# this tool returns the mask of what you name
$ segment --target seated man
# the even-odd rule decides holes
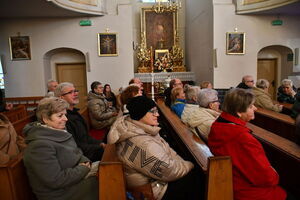
[[[58,84],[58,82],[54,80],[50,79],[49,81],[48,79],[47,86],[48,90],[47,91],[46,97],[52,97],[54,96],[54,92]]]
[[[288,103],[292,104],[295,103],[296,97],[295,99],[296,92],[293,86],[293,82],[292,81],[288,79],[284,79],[283,81],[282,79],[282,83],[281,85],[278,89],[277,97],[277,101],[284,103]]]
[[[111,106],[110,106],[103,93],[103,87],[101,83],[97,81],[94,81],[91,85],[91,90],[88,95],[88,106],[91,123],[93,128],[96,129],[110,128],[110,127],[114,122],[116,120],[116,116],[118,115],[115,108]]]
[[[177,78],[173,79],[170,82],[170,87],[167,88],[164,93],[165,97],[165,104],[169,107],[171,107],[171,90],[174,88],[179,87],[183,87],[183,85],[180,79],[175,79]]]
[[[187,103],[184,109],[182,116],[182,121],[190,127],[194,133],[197,133],[196,128],[197,128],[201,135],[203,139],[207,141],[210,130],[212,124],[220,114],[219,106],[220,104],[218,100],[218,94],[216,90],[210,89],[204,89],[200,90],[195,87],[191,87],[187,92]]]
[[[82,116],[79,114],[78,109],[73,106],[79,103],[78,90],[77,91],[72,83],[64,82],[65,83],[60,83],[57,87],[55,91],[55,96],[63,99],[69,103],[69,107],[67,111],[67,115],[68,120],[66,124],[67,131],[72,134],[74,139],[78,146],[83,152],[84,155],[89,158],[92,162],[101,160],[105,145],[102,141],[94,139],[88,134],[88,128],[86,123]]]
[[[237,86],[237,88],[248,89],[252,89],[254,86],[254,80],[252,76],[250,75],[246,75],[242,78],[242,82]]]

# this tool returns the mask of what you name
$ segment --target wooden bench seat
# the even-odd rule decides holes
[[[161,117],[169,125],[168,129],[169,133],[177,142],[177,143],[183,151],[187,151],[191,158],[198,167],[203,177],[203,185],[199,185],[199,189],[204,191],[203,198],[207,200],[233,200],[232,171],[232,165],[230,157],[214,156],[210,151],[208,147],[203,140],[193,134],[183,122],[166,106],[162,100],[158,100],[157,105],[161,113]]]
[[[271,132],[294,142],[296,141],[296,136],[295,131],[296,129],[295,124],[295,120],[289,116],[284,114],[275,112],[270,110],[267,110],[259,107],[255,113],[255,119],[251,121],[251,123]]]

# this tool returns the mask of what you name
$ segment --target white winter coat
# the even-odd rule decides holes
[[[116,120],[109,133],[108,138],[108,143],[111,144],[116,143],[117,152],[119,159],[124,163],[126,181],[129,188],[144,185],[151,182],[154,197],[159,200],[162,198],[167,188],[167,182],[179,179],[184,176],[193,168],[193,164],[191,162],[183,160],[168,144],[164,139],[160,137],[159,132],[160,128],[148,125],[132,119],[128,116],[122,116]]]

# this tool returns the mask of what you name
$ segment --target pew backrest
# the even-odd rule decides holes
[[[11,109],[13,110],[2,112],[2,114],[3,114],[8,118],[11,123],[12,123],[21,119],[25,118],[27,116],[27,112],[26,107],[25,105],[19,105],[13,108]]]
[[[34,96],[30,97],[11,97],[5,98],[5,102],[10,103],[11,103],[15,106],[19,105],[23,105],[25,106],[27,111],[33,111],[37,106],[40,100],[44,98],[44,96]]]
[[[202,171],[206,176],[205,200],[212,200],[216,199],[221,200],[233,200],[232,171],[232,165],[230,157],[222,157],[214,156],[210,151],[208,147],[204,141],[198,137],[194,135],[182,121],[178,118],[176,114],[172,112],[169,108],[165,106],[164,102],[158,99],[157,105],[161,113],[171,126],[181,140],[194,158],[198,165]]]
[[[107,144],[101,161],[99,165],[99,199],[102,200],[126,200],[126,187],[122,163],[119,161],[116,153],[116,149],[115,144]]]
[[[296,136],[295,132],[296,128],[295,124],[295,120],[289,116],[284,114],[275,112],[270,110],[267,110],[262,108],[258,108],[255,112],[255,119],[251,121],[251,123],[278,135],[292,141],[296,141]]]
[[[19,155],[8,163],[4,165],[0,165],[0,193],[1,199],[6,200],[31,200],[35,199],[29,184],[27,175],[25,167],[23,163],[23,156],[24,155],[20,154]]]

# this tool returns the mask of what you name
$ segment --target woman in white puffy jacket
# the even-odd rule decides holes
[[[190,172],[194,166],[191,162],[183,160],[168,144],[159,134],[160,127],[159,129],[157,119],[159,115],[155,104],[152,100],[142,96],[131,98],[126,108],[129,110],[129,116],[127,115],[118,118],[112,127],[108,137],[108,143],[115,143],[117,148],[117,152],[119,159],[123,162],[125,169],[125,174],[127,185],[130,188],[141,186],[150,183],[152,188],[155,199],[194,199],[195,195],[189,186],[195,178]]]

